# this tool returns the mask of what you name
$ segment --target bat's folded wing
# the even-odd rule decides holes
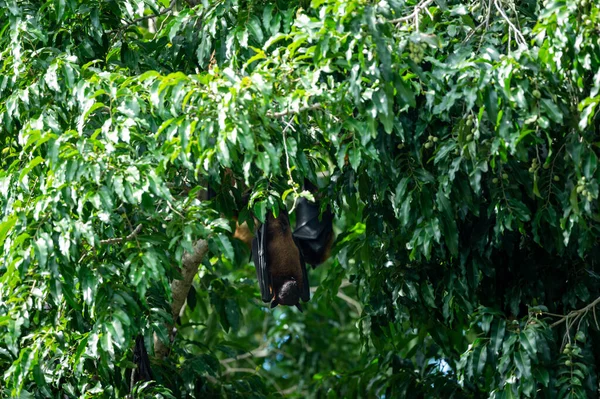
[[[267,233],[266,223],[261,225],[257,232],[257,233],[252,242],[252,254],[257,274],[261,295],[263,302],[270,302],[273,297],[271,277],[268,265],[267,246]]]
[[[300,297],[304,302],[308,302],[310,299],[310,285],[304,257],[301,250],[299,252],[300,257],[301,271],[302,269],[303,284],[301,288]],[[298,240],[294,238],[294,242],[299,249],[300,249]]]
[[[308,263],[315,265],[319,263],[320,260],[330,244],[330,240],[333,228],[332,226],[333,216],[330,209],[326,209],[319,221],[320,212],[318,204],[310,202],[302,197],[297,204],[297,212],[296,227],[293,233],[294,238],[298,241],[299,247],[304,254]]]

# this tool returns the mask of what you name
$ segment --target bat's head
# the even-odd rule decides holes
[[[290,279],[283,282],[283,283],[277,292],[275,298],[271,304],[272,308],[278,305],[278,304],[290,306],[295,306],[299,304],[300,294],[300,288],[298,282],[294,279]]]

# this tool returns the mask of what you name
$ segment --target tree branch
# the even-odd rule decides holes
[[[571,325],[577,320],[591,310],[595,312],[595,308],[600,302],[600,296],[592,302],[584,307],[580,309],[569,312],[567,315],[562,315],[559,320],[550,325],[551,329],[559,325],[568,320],[573,320],[573,323]],[[544,312],[544,314],[552,316],[556,316],[556,315]]]
[[[107,32],[110,34],[124,31],[131,26],[143,21],[153,18],[161,16],[170,12],[174,7],[176,3],[176,0],[172,0],[169,6],[157,14],[144,15],[144,16],[137,18],[127,23],[118,29],[114,29]]]
[[[339,298],[343,300],[353,307],[355,307],[358,314],[360,317],[362,314],[362,307],[359,302],[348,296],[341,291],[338,291],[337,296]]]
[[[256,374],[257,372],[257,370],[256,369],[246,368],[227,368],[223,374],[240,373],[247,373]]]
[[[125,241],[129,241],[133,239],[141,232],[142,228],[142,224],[139,224],[128,236],[124,237],[107,239],[103,240],[100,241],[100,244],[108,245],[120,243]]]
[[[290,110],[275,112],[269,112],[268,111],[267,116],[273,118],[279,118],[292,114],[297,114],[308,110],[312,110],[321,109],[322,107],[321,103],[317,103],[307,106],[301,107],[297,110]]]
[[[263,358],[267,357],[270,353],[274,352],[290,359],[294,359],[292,356],[281,350],[274,348],[268,349],[266,343],[257,348],[245,353],[231,358],[227,358],[220,361],[221,364],[225,365],[229,363],[235,362],[249,358]]]
[[[172,295],[171,312],[174,323],[178,319],[179,315],[182,310],[195,276],[204,257],[208,251],[208,241],[201,239],[196,242],[192,253],[184,253],[182,260],[182,267],[180,271],[182,278],[181,280],[172,280],[171,285]],[[162,359],[168,355],[169,349],[154,333],[154,346],[155,356]],[[173,326],[169,326],[172,330]]]
[[[495,0],[494,3],[495,6],[498,11],[509,26],[514,32],[516,40],[520,46],[521,45],[527,48],[527,44],[526,40],[521,32],[510,20],[507,15],[499,4],[497,0]]]
[[[415,18],[419,13],[422,9],[424,9],[430,5],[434,1],[432,0],[425,0],[427,1],[422,1],[414,8],[413,12],[406,16],[400,18],[394,19],[388,21],[389,23],[396,24],[401,22],[405,22]]]

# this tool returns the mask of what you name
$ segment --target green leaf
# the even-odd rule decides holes
[[[411,89],[409,85],[402,79],[396,79],[394,80],[396,92],[400,100],[400,104],[407,105],[411,107],[415,107],[416,105],[415,93]]]
[[[48,237],[46,233],[42,233],[40,237],[35,241],[35,245],[36,253],[40,267],[43,268],[45,267],[47,263],[49,250],[48,243],[47,239]]]
[[[491,87],[486,90],[484,99],[485,103],[485,108],[487,112],[489,120],[496,124],[498,117],[498,100],[496,91]]]
[[[257,16],[253,15],[248,21],[247,23],[247,27],[250,34],[258,43],[262,44],[264,40],[264,37],[260,22]]]
[[[529,328],[522,332],[521,332],[519,337],[521,345],[527,352],[530,358],[534,360],[537,358],[537,350],[538,346],[536,340],[536,334],[533,329]]]
[[[527,354],[520,350],[518,350],[514,355],[515,364],[520,373],[521,378],[527,379],[531,379],[531,366],[530,359]]]
[[[486,364],[487,358],[487,345],[484,345],[480,347],[479,355],[476,366],[477,367],[475,375],[481,375]],[[475,358],[474,360],[474,366],[475,364]]]
[[[534,371],[534,376],[536,380],[542,382],[543,386],[548,387],[549,381],[550,381],[549,372],[545,368],[541,368],[537,367]]]
[[[430,282],[426,282],[425,284],[421,284],[421,289],[422,295],[424,300],[427,305],[428,306],[432,308],[436,308],[436,306],[434,296],[434,292],[433,287]]]
[[[66,4],[65,0],[57,0],[56,3],[56,21],[60,23],[62,21],[64,14],[65,8],[65,4]]]
[[[24,167],[19,175],[19,181],[22,182],[24,177],[29,174],[30,171],[38,165],[45,161],[44,160],[43,158],[39,156],[38,156],[33,159]]]
[[[253,209],[255,216],[258,218],[260,222],[264,223],[265,219],[266,221],[267,202],[263,200],[264,201],[259,201],[254,204]]]
[[[500,318],[492,325],[491,334],[492,349],[494,354],[498,355],[503,342],[506,330],[506,324],[504,319]]]
[[[354,146],[349,149],[349,160],[353,170],[357,171],[359,167],[361,162],[362,156],[360,149],[355,146]]]
[[[214,237],[216,237],[219,248],[227,259],[231,260],[235,260],[235,255],[233,247],[228,237],[223,234],[218,234]]]
[[[3,246],[5,240],[9,232],[16,224],[17,220],[18,220],[16,216],[13,215],[8,217],[5,221],[1,222],[0,223],[0,247]]]
[[[563,120],[563,115],[558,106],[553,102],[549,99],[543,98],[540,102],[545,112],[550,118],[550,119],[559,124],[562,124]]]
[[[227,299],[225,302],[225,310],[227,319],[233,331],[238,331],[239,329],[241,314],[238,303],[231,299]]]
[[[449,200],[441,191],[438,191],[437,196],[437,204],[441,212],[441,217],[440,219],[444,233],[444,240],[451,254],[455,256],[458,255],[458,229],[456,223],[456,219]]]
[[[273,5],[269,4],[267,5],[266,5],[263,11],[263,26],[268,29],[270,29],[273,16]]]
[[[594,176],[594,174],[597,168],[598,159],[596,155],[593,150],[589,150],[585,152],[583,164],[583,173],[586,178],[591,180]]]

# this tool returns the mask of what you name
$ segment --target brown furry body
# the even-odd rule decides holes
[[[293,305],[298,304],[298,299],[303,287],[304,282],[300,257],[300,252],[293,239],[288,217],[286,213],[283,212],[275,219],[270,212],[268,215],[268,228],[267,232],[268,238],[268,257],[271,263],[270,270],[273,282],[274,295],[280,304]]]

